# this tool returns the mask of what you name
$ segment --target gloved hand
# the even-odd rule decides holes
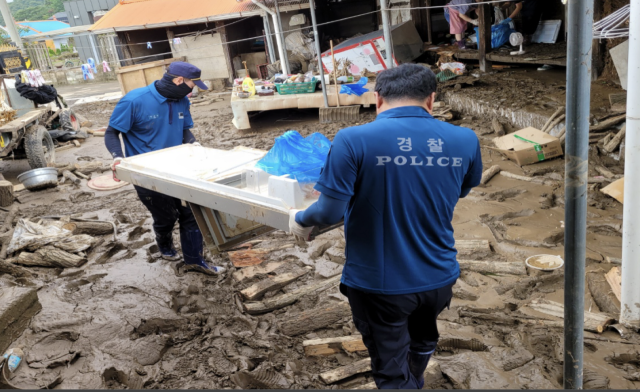
[[[124,158],[117,157],[119,158],[115,158],[110,167],[113,173],[113,177],[114,181],[118,182],[122,181],[116,177],[116,166],[120,164],[123,159]]]
[[[507,24],[511,22],[512,20],[511,18],[507,18],[503,20],[498,24]]]
[[[192,145],[197,146],[201,146],[201,144],[197,142],[193,142],[195,143],[191,143]]]
[[[478,26],[479,23],[477,19],[473,19],[468,23],[470,23],[475,26]]]
[[[291,209],[290,212],[289,226],[290,230],[290,234],[294,235],[298,240],[310,241],[310,237],[313,227],[304,227],[297,223],[295,219],[296,215],[300,210],[295,209]]]

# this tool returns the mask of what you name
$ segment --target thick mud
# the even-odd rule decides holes
[[[251,243],[252,249],[263,250],[267,258],[258,266],[234,268],[227,253],[208,258],[228,271],[217,278],[180,270],[174,262],[152,258],[155,245],[151,218],[130,185],[108,193],[89,190],[84,183],[78,188],[68,185],[35,193],[20,192],[21,217],[69,216],[115,221],[119,235],[104,235],[102,244],[88,253],[86,265],[72,269],[29,268],[34,278],[15,278],[7,274],[0,276],[0,287],[37,286],[42,310],[33,318],[27,330],[13,342],[27,353],[25,362],[11,380],[14,385],[47,385],[60,376],[59,388],[232,388],[350,389],[373,381],[368,371],[328,384],[322,381],[320,374],[367,358],[367,351],[341,351],[325,356],[306,356],[302,341],[358,334],[336,284],[301,297],[291,304],[264,314],[248,315],[240,291],[266,279],[311,267],[310,271],[290,283],[264,294],[264,301],[338,276],[344,263],[344,232],[336,229],[302,246],[284,232],[274,232]],[[528,270],[526,275],[464,271],[455,289],[453,305],[440,318],[441,343],[434,357],[438,364],[429,370],[426,388],[486,389],[561,388],[563,361],[561,320],[532,310],[529,305],[535,298],[563,303],[563,269],[552,272]],[[564,162],[561,158],[521,168],[492,149],[491,118],[458,113],[454,122],[473,128],[481,138],[484,168],[496,165],[513,174],[544,177],[551,180],[544,185],[507,178],[499,174],[458,203],[453,220],[456,240],[488,240],[492,248],[466,252],[459,257],[465,260],[523,263],[528,256],[542,254],[563,255],[564,194],[563,190]],[[251,131],[239,132],[233,128],[227,100],[193,108],[196,138],[206,147],[229,149],[237,146],[270,149],[275,138],[291,128],[305,135],[320,131],[330,138],[351,123],[319,125],[316,110],[287,110],[253,114]],[[600,335],[585,331],[585,387],[638,389],[640,336],[629,330],[623,337],[610,329]],[[589,189],[589,223],[595,227],[588,234],[587,270],[610,269],[604,258],[621,256],[621,237],[599,227],[616,227],[621,224],[622,204],[598,192],[599,183]],[[58,161],[109,160],[101,138],[95,137]],[[461,92],[489,96],[511,90],[508,72],[485,80],[484,87],[466,87]],[[541,85],[533,102],[509,97],[520,109],[548,102],[562,90],[551,82]],[[618,175],[624,170],[617,160],[599,154],[596,145],[591,146],[590,176],[598,175],[594,166],[603,165]],[[94,122],[94,127],[107,125],[109,107],[102,103],[95,107],[78,107],[74,109]],[[600,312],[587,287],[584,299],[588,312]],[[17,162],[8,167],[8,179],[26,169]],[[362,109],[360,124],[374,120],[375,111]],[[548,116],[555,108],[554,104],[537,111]],[[520,75],[525,84],[536,84],[524,74]],[[313,314],[327,314],[325,320],[314,319]],[[173,243],[180,249],[177,227]],[[304,315],[307,324],[294,321]],[[503,119],[508,131],[513,126]]]

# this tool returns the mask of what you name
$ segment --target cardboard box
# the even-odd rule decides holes
[[[508,158],[521,166],[534,163],[564,155],[561,144],[559,139],[532,127],[529,127],[504,136],[494,139],[494,142],[500,152]]]

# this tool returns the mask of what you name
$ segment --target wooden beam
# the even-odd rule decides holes
[[[279,330],[284,334],[288,336],[295,336],[314,331],[318,329],[323,328],[336,323],[346,317],[351,316],[351,310],[349,304],[345,302],[341,302],[319,307],[286,317],[279,324]]]
[[[619,301],[621,301],[621,267],[614,267],[604,276],[611,287],[614,294]]]
[[[346,336],[331,338],[307,340],[303,342],[303,346],[306,356],[324,356],[338,353],[343,351],[343,345],[346,343],[349,348],[353,347],[353,344],[362,344],[362,335],[353,335],[351,336]]]
[[[489,72],[491,69],[491,62],[487,58],[487,54],[491,52],[491,10],[489,4],[482,4],[478,6],[479,25],[478,23],[479,37],[478,48],[480,67],[481,72]]]
[[[592,64],[591,73],[592,81],[596,82],[599,77],[604,69],[605,64],[606,46],[606,40],[602,40],[594,39],[592,42]],[[593,10],[593,17],[594,21],[598,21],[602,19],[603,15],[603,1],[594,1]]]
[[[371,370],[371,358],[367,358],[348,365],[329,371],[323,373],[319,376],[321,380],[327,384],[331,384],[351,376],[369,371]]]
[[[521,275],[527,275],[526,266],[521,262],[509,262],[487,261],[463,260],[458,260],[461,270],[466,271],[472,271],[480,273],[502,274]]]
[[[432,30],[431,9],[426,9],[427,28],[428,38],[428,42],[432,44],[433,44],[432,31]],[[426,0],[426,7],[430,7],[431,5],[431,0]]]
[[[296,280],[310,271],[312,267],[306,267],[296,272],[288,273],[265,279],[241,291],[242,296],[247,300],[255,300],[259,299],[267,292],[277,290]]]

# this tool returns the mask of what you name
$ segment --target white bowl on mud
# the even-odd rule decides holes
[[[560,256],[544,254],[527,257],[525,264],[529,267],[533,269],[545,271],[550,271],[555,270],[561,268],[564,264],[564,260]]]

